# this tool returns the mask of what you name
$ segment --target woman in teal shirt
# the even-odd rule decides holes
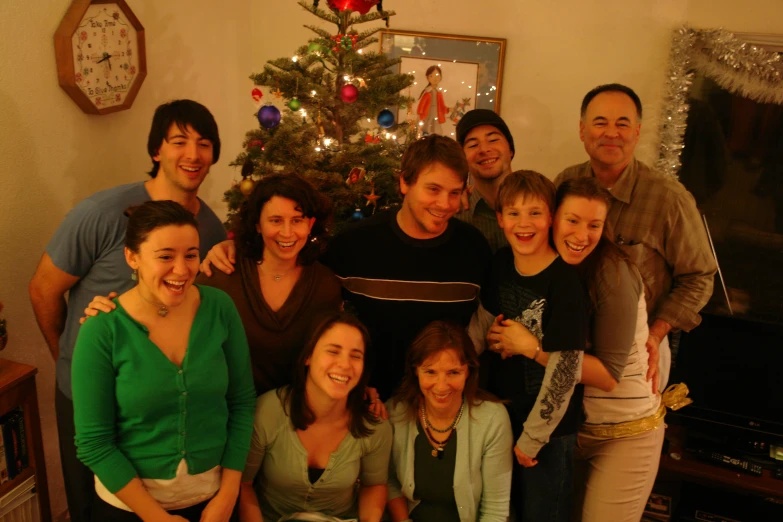
[[[393,429],[393,443],[390,467],[388,511],[393,522],[416,521],[505,522],[509,515],[513,446],[511,425],[506,408],[488,393],[478,389],[478,358],[473,345],[464,328],[446,321],[435,321],[426,326],[413,342],[406,355],[405,373],[399,389],[387,405]]]
[[[93,512],[93,521],[160,521],[225,522],[230,520],[236,503],[242,471],[249,448],[255,398],[248,348],[240,318],[229,296],[217,289],[193,286],[199,263],[199,239],[195,217],[180,205],[170,201],[150,201],[136,208],[129,217],[124,254],[139,284],[116,299],[117,311],[92,318],[82,326],[75,348],[72,371],[77,455],[95,474],[96,491],[99,498]]]
[[[258,399],[251,447],[244,473],[240,501],[241,522],[274,522],[299,512],[313,512],[344,518],[358,518],[363,522],[379,522],[383,513],[387,491],[386,485],[391,441],[391,430],[388,421],[382,421],[368,410],[363,397],[369,376],[365,369],[369,336],[365,327],[353,316],[344,312],[331,312],[318,322],[298,358],[292,385],[267,392]]]

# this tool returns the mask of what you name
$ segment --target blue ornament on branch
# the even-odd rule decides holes
[[[382,127],[387,129],[391,127],[395,124],[395,117],[393,113],[389,109],[384,109],[378,114],[377,119],[377,123]]]
[[[277,126],[281,119],[281,113],[277,108],[271,105],[266,105],[259,110],[257,116],[260,125],[267,129],[270,129]]]
[[[364,216],[361,210],[360,209],[356,209],[354,213],[351,216],[352,221],[358,221],[364,218]]]

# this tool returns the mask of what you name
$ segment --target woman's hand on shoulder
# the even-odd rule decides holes
[[[115,292],[110,292],[108,296],[95,296],[84,311],[85,316],[84,316],[79,319],[80,324],[83,324],[90,317],[97,316],[100,312],[108,313],[116,309],[116,305],[112,300],[119,295]]]
[[[208,278],[212,276],[211,266],[227,274],[232,274],[234,271],[234,266],[236,262],[236,247],[234,241],[230,239],[216,244],[207,254],[205,258],[200,265],[200,272],[204,273]]]
[[[377,417],[386,420],[390,417],[384,404],[380,399],[379,394],[376,388],[366,387],[364,396],[366,401],[368,402],[368,407],[371,413]]]

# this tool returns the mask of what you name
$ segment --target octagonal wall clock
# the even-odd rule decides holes
[[[94,114],[105,114],[130,108],[147,74],[144,28],[124,0],[74,0],[62,20],[54,36],[59,84],[84,112]]]

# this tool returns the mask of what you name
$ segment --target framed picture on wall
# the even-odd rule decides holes
[[[389,57],[400,59],[399,73],[414,75],[414,83],[406,94],[414,100],[411,106],[398,108],[398,122],[417,118],[423,132],[452,135],[456,124],[464,113],[475,108],[485,108],[500,113],[501,87],[506,43],[504,39],[391,30],[383,30],[380,37],[381,52]]]
[[[413,117],[418,118],[422,133],[432,133],[456,137],[456,124],[463,113],[476,107],[479,75],[479,64],[474,62],[457,62],[405,56],[401,58],[400,74],[413,74],[414,82],[405,94],[413,99],[411,106],[399,108],[397,121],[405,121]],[[439,104],[445,120],[443,124],[437,119]],[[434,88],[437,91],[434,100],[431,93]],[[430,112],[434,117],[428,117]]]

